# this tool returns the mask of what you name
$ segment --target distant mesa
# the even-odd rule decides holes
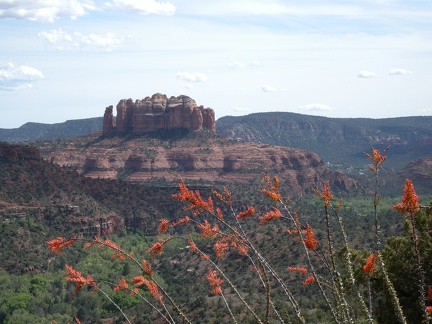
[[[182,95],[176,97],[172,96],[169,98],[164,94],[157,93],[149,97],[147,97],[141,100],[123,99],[116,105],[117,115],[115,119],[113,115],[113,105],[106,108],[103,121],[103,135],[106,136],[115,133],[123,133],[128,132],[136,134],[142,134],[162,129],[168,129],[183,128],[193,131],[197,131],[205,128],[214,133],[216,132],[214,109],[197,106],[196,102],[188,96]]]

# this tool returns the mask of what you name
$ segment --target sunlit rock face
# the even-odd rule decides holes
[[[173,96],[169,98],[164,94],[157,93],[150,97],[147,97],[141,100],[123,99],[116,105],[117,115],[115,120],[113,114],[113,106],[107,107],[104,114],[103,131],[103,135],[106,136],[116,132],[131,132],[135,134],[142,134],[161,129],[169,129],[182,128],[195,131],[205,128],[215,133],[216,129],[215,124],[215,114],[213,109],[197,105],[195,101],[189,97],[183,95],[176,97]]]

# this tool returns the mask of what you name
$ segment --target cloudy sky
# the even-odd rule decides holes
[[[106,106],[116,105],[121,98],[140,99],[158,92],[173,96],[184,94],[194,98],[198,104],[214,108],[217,118],[227,115],[242,115],[256,112],[285,111],[332,117],[369,117],[376,118],[432,114],[432,0],[310,0],[163,0],[0,0],[0,128],[16,128],[29,121],[47,123],[102,116]]]

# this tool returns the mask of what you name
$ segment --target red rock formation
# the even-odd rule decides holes
[[[150,132],[161,129],[185,128],[194,131],[200,130],[204,127],[215,133],[216,129],[215,124],[215,115],[213,109],[200,106],[198,108],[195,101],[189,97],[183,95],[176,97],[173,96],[169,98],[164,94],[157,93],[151,97],[147,97],[141,100],[122,99],[117,105],[117,116],[115,122],[112,116],[112,106],[106,108],[103,127],[103,135],[109,135],[115,131],[120,132],[131,132],[135,134],[141,134]]]
[[[103,135],[106,136],[113,132],[115,128],[116,124],[115,120],[113,116],[113,107],[112,105],[108,107],[107,107],[104,114],[103,127]]]

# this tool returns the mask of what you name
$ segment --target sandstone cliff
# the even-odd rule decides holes
[[[103,121],[103,135],[106,136],[117,132],[121,133],[126,132],[131,132],[135,134],[142,134],[161,129],[166,129],[183,128],[194,131],[206,128],[214,133],[216,129],[215,124],[215,114],[213,109],[197,105],[195,101],[189,97],[183,95],[176,97],[173,96],[169,98],[164,94],[157,93],[151,97],[147,97],[141,100],[123,99],[116,105],[117,115],[115,120],[113,114],[113,105],[106,108]]]
[[[153,137],[108,137],[90,140],[78,139],[74,141],[68,141],[68,146],[60,149],[54,149],[46,147],[41,149],[43,157],[56,163],[74,169],[88,177],[97,178],[124,179],[128,181],[142,183],[159,178],[177,182],[180,178],[188,180],[204,180],[216,183],[227,183],[234,182],[246,184],[260,178],[262,172],[279,176],[290,189],[293,195],[301,195],[321,186],[327,179],[332,186],[345,190],[357,186],[357,182],[340,172],[334,172],[327,168],[317,154],[297,149],[252,143],[244,143],[213,136],[204,138],[198,134],[193,137],[164,140]]]

